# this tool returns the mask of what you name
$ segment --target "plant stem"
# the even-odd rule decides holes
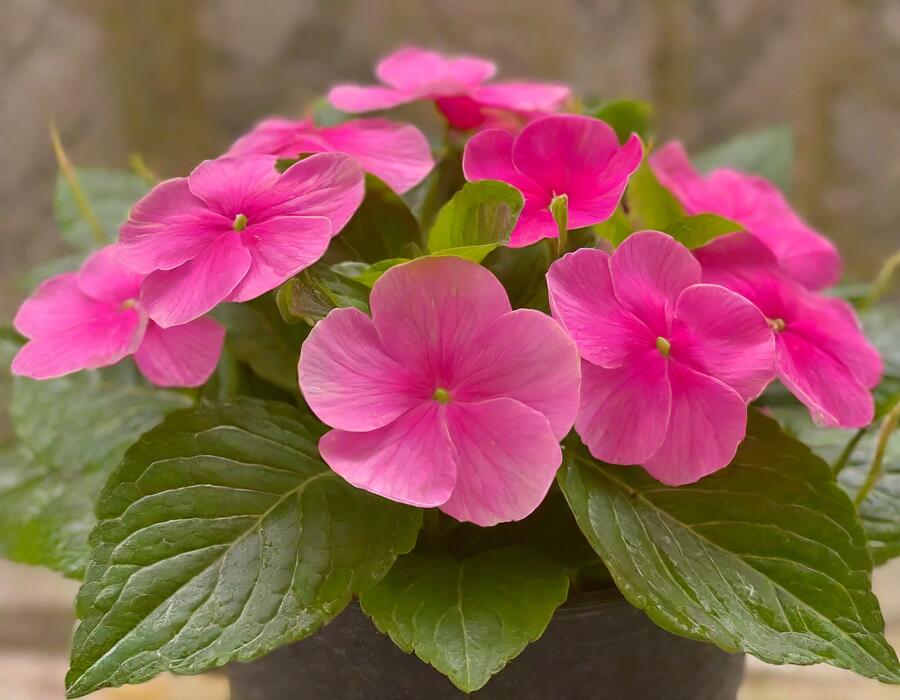
[[[106,233],[96,217],[82,188],[75,169],[69,160],[62,146],[59,133],[55,125],[51,120],[49,127],[51,140],[54,152],[59,168],[65,179],[72,193],[73,198],[83,219],[88,223],[97,244],[102,246],[108,243]]]
[[[895,274],[900,267],[900,249],[885,262],[875,279],[870,286],[869,291],[862,304],[863,308],[868,308],[875,305],[886,292],[890,289],[891,283]]]
[[[900,402],[884,418],[878,437],[875,450],[867,477],[857,494],[854,503],[857,508],[862,504],[882,474],[884,457],[890,437],[896,428],[900,419]]]
[[[564,255],[567,249],[568,215],[568,199],[566,194],[554,196],[549,206],[551,214],[557,226],[558,235],[557,244],[557,257]]]
[[[129,162],[133,172],[144,180],[148,186],[154,187],[159,182],[159,178],[147,165],[140,153],[135,152],[130,155]]]
[[[834,476],[837,476],[847,464],[855,449],[861,439],[868,431],[868,427],[864,427],[859,429],[848,442],[835,462],[832,467]]]

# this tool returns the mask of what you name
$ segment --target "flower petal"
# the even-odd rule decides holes
[[[701,281],[701,267],[689,250],[664,233],[653,231],[640,231],[626,238],[611,257],[610,270],[613,285],[617,297],[623,306],[643,321],[657,336],[668,337],[669,325],[679,295],[687,287]]]
[[[298,371],[300,388],[312,411],[327,425],[346,431],[368,431],[388,425],[422,400],[430,400],[432,393],[423,390],[404,366],[396,362],[385,353],[371,319],[359,310],[350,307],[332,310],[326,318],[316,324],[301,347]]]
[[[580,408],[574,427],[593,456],[601,460],[616,464],[640,464],[656,452],[665,437],[670,415],[671,393],[666,367],[666,360],[654,348],[632,358],[629,363],[609,370],[583,360]]]
[[[455,379],[463,354],[473,347],[474,340],[496,320],[511,309],[505,289],[491,272],[476,263],[451,256],[437,256],[421,258],[390,268],[376,283],[369,298],[373,321],[386,352],[420,376],[428,379],[445,388]]]
[[[258,122],[252,129],[237,139],[225,155],[238,156],[257,154],[274,155],[280,158],[293,158],[304,152],[312,153],[330,150],[324,142],[315,135],[315,128],[311,119],[291,120],[278,117],[271,117]]]
[[[457,479],[452,494],[440,509],[458,520],[485,526],[524,519],[540,504],[553,481],[562,459],[559,443],[546,417],[540,413],[512,399],[500,398],[477,403],[452,403],[447,406],[447,425],[457,456]]]
[[[569,197],[568,229],[580,228],[604,221],[612,215],[620,201],[630,177],[640,165],[643,155],[643,147],[639,138],[633,134],[624,145],[613,154],[599,178],[591,174],[571,179],[567,192]]]
[[[626,363],[631,356],[642,348],[654,348],[656,338],[643,322],[621,305],[615,295],[609,271],[610,256],[597,249],[583,248],[564,256],[553,263],[546,276],[552,313],[574,340],[582,357],[592,363],[607,368],[618,367]]]
[[[715,377],[737,391],[747,401],[755,399],[775,377],[775,343],[772,331],[761,312],[745,298],[721,286],[704,284],[687,287],[678,298],[671,340],[671,356],[673,360],[685,363],[699,372]]]
[[[367,432],[347,432],[340,430],[332,430],[321,438],[319,448],[322,457],[329,466],[352,485],[392,500],[420,507],[435,507],[446,502],[454,488],[457,470],[454,450],[442,415],[443,407],[436,401],[428,401],[420,404],[384,427]]]
[[[116,305],[128,300],[137,299],[143,276],[126,267],[121,258],[121,249],[119,245],[111,245],[98,250],[86,259],[78,272],[78,286],[81,292],[94,299]]]
[[[285,281],[321,258],[330,243],[332,231],[330,221],[323,217],[289,216],[278,216],[249,227],[239,234],[251,257],[251,262],[246,274],[229,295],[229,301],[242,302],[251,300],[277,287]]]
[[[459,91],[474,87],[491,78],[496,72],[496,66],[491,62],[471,56],[461,56],[447,57],[440,54],[415,47],[405,47],[394,52],[379,62],[375,72],[380,81],[395,88],[408,93],[416,93],[423,98],[431,93],[440,94],[448,94],[453,91]]]
[[[141,292],[141,302],[152,320],[164,328],[186,323],[203,315],[227,298],[234,288],[245,276],[251,265],[251,255],[241,242],[240,236],[230,231],[209,245],[195,258],[172,270],[162,270],[151,273],[145,280]]]
[[[501,180],[519,189],[525,197],[538,206],[545,209],[551,198],[537,183],[520,173],[514,166],[512,160],[512,152],[514,137],[507,131],[500,129],[487,129],[472,136],[466,144],[462,163],[465,176],[468,181],[489,180]]]
[[[136,363],[141,372],[155,385],[163,387],[194,387],[205,384],[217,366],[225,336],[225,330],[223,326],[211,318],[203,317],[185,324],[165,329],[151,322],[134,357]]]
[[[667,434],[659,448],[643,465],[652,476],[667,485],[676,486],[691,483],[729,464],[746,432],[746,405],[744,400],[734,389],[719,381],[678,362],[670,362],[668,368],[672,394],[671,412]]]
[[[37,288],[21,305],[12,324],[20,334],[29,338],[52,336],[63,330],[80,327],[87,319],[104,314],[109,310],[109,306],[85,295],[78,287],[78,273],[68,272],[50,278],[42,282]]]
[[[567,85],[547,83],[508,81],[481,86],[472,93],[472,99],[485,105],[492,107],[524,112],[552,112],[558,110],[571,97],[571,90]]]
[[[208,208],[219,213],[230,223],[239,214],[244,214],[253,221],[257,213],[268,203],[271,191],[280,179],[276,166],[276,157],[272,155],[261,155],[256,154],[237,157],[224,156],[214,160],[207,160],[198,165],[187,178],[191,193],[205,202]]]
[[[328,101],[337,109],[349,113],[360,113],[388,109],[414,101],[419,98],[415,95],[390,88],[375,86],[364,86],[353,84],[341,84],[332,88],[328,94]]]
[[[576,347],[557,322],[541,312],[530,309],[520,309],[497,318],[463,353],[459,383],[454,387],[453,400],[468,403],[503,397],[512,398],[538,411],[548,418],[558,439],[564,438],[571,428],[578,408],[580,379],[580,364]]]
[[[507,246],[513,248],[525,247],[546,238],[558,238],[558,228],[556,223],[547,207],[533,206],[527,201],[511,233]]]

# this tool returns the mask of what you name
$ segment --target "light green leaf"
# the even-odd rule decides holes
[[[900,683],[900,664],[883,635],[884,623],[871,587],[871,565],[864,532],[845,493],[834,483],[827,465],[800,443],[782,433],[776,423],[753,412],[746,437],[732,465],[691,485],[674,488],[661,485],[640,468],[608,465],[594,460],[580,447],[570,447],[559,480],[581,528],[610,571],[622,594],[663,628],[686,637],[710,641],[727,651],[745,651],[771,663],[810,664],[824,662],[887,682]]]
[[[130,172],[97,168],[76,168],[74,171],[92,213],[101,230],[106,243],[112,243],[117,239],[120,226],[127,218],[132,205],[150,190],[147,183],[140,177]],[[67,242],[81,250],[92,250],[100,246],[91,222],[86,219],[74,196],[66,178],[61,172],[57,179],[54,197],[54,211],[61,234]]]
[[[303,271],[280,286],[276,295],[277,305],[283,319],[289,323],[305,322],[311,326],[323,318],[334,308],[352,307],[368,312],[369,287],[349,277],[334,271],[325,264],[317,263]]]
[[[385,574],[397,556],[412,549],[421,523],[421,512],[353,488],[322,463],[315,448],[323,427],[310,417],[284,404],[246,400],[231,404],[209,405],[175,413],[132,447],[100,496],[97,510],[100,521],[91,536],[91,560],[76,605],[81,622],[75,636],[67,687],[68,697],[81,696],[104,687],[143,682],[163,671],[195,673],[236,660],[249,660],[311,634]]]
[[[621,208],[617,208],[609,219],[593,226],[594,230],[598,236],[607,240],[615,246],[617,246],[629,236],[634,230],[631,222],[628,217]]]
[[[713,214],[702,214],[694,216],[686,216],[675,220],[666,226],[663,230],[685,246],[689,248],[696,248],[706,244],[717,237],[742,230],[742,226],[726,218]]]
[[[794,152],[793,136],[789,126],[782,126],[741,134],[720,144],[707,149],[696,155],[693,160],[697,168],[704,172],[723,167],[731,168],[763,177],[771,181],[785,192],[790,192]]]
[[[620,143],[624,144],[632,133],[637,133],[645,143],[651,135],[652,119],[652,108],[649,103],[637,100],[621,99],[606,102],[595,108],[588,111],[589,115],[607,122],[615,130]]]
[[[517,546],[484,552],[464,559],[442,554],[416,553],[400,558],[385,578],[361,596],[362,609],[403,651],[412,652],[444,674],[463,692],[472,692],[484,686],[490,678],[543,633],[555,609],[566,600],[568,580],[562,568],[551,559],[534,550]]]
[[[399,264],[409,262],[409,258],[392,258],[369,264],[349,261],[332,266],[332,270],[343,276],[348,277],[363,285],[371,289],[380,277],[389,269]]]
[[[638,219],[640,226],[635,226],[636,230],[642,229],[665,230],[666,226],[684,216],[684,212],[681,206],[672,194],[661,185],[646,160],[630,178],[626,192],[626,199],[630,214]]]

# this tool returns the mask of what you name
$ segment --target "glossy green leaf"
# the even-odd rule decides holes
[[[414,553],[398,560],[386,577],[360,597],[363,610],[403,651],[412,652],[444,674],[463,692],[472,692],[484,686],[490,678],[543,633],[555,609],[567,599],[568,579],[559,565],[539,552],[521,547],[509,547],[462,558],[435,553]]]
[[[480,263],[488,253],[507,242],[524,204],[522,194],[512,186],[498,181],[484,180],[465,184],[439,212],[428,237],[428,249],[432,254],[455,255]]]
[[[149,186],[142,178],[130,172],[97,168],[76,168],[74,171],[95,220],[99,226],[105,243],[112,243],[117,239],[120,225],[124,223],[133,204],[149,191]],[[66,177],[61,173],[57,179],[54,197],[54,211],[61,234],[68,243],[82,250],[90,250],[100,247],[92,222],[86,219],[83,211],[76,201]]]
[[[741,225],[723,217],[713,214],[702,214],[694,216],[686,216],[675,220],[666,226],[663,230],[685,246],[689,248],[696,248],[706,244],[717,237],[742,230]]]
[[[463,148],[453,145],[448,145],[440,156],[431,173],[418,185],[404,195],[404,199],[409,203],[421,226],[422,230],[429,230],[438,212],[466,182],[462,169]]]
[[[786,192],[790,192],[794,152],[793,136],[789,126],[780,126],[741,134],[697,154],[693,159],[697,168],[704,172],[719,168],[726,167],[761,176],[769,180]]]
[[[318,263],[303,271],[283,284],[279,288],[276,296],[278,308],[284,320],[290,323],[304,322],[312,326],[335,308],[352,307],[368,312],[369,287],[349,277],[334,271],[326,265]]]
[[[683,209],[674,196],[665,188],[661,184],[645,160],[630,179],[626,191],[626,197],[629,213],[640,224],[635,226],[635,230],[647,229],[658,230],[664,230],[668,225],[684,216]]]
[[[533,307],[535,300],[546,299],[546,273],[553,260],[550,247],[542,240],[530,246],[519,248],[500,247],[485,257],[483,264],[501,281],[509,296],[513,308]]]
[[[883,635],[884,623],[871,587],[871,561],[866,548],[866,538],[848,496],[834,483],[827,465],[800,443],[784,434],[773,420],[752,413],[747,436],[730,466],[693,484],[672,489],[658,483],[642,469],[609,465],[594,460],[579,446],[569,448],[559,480],[581,528],[603,560],[624,596],[663,628],[686,637],[707,640],[730,652],[745,651],[771,663],[810,664],[824,662],[887,682],[900,683],[900,664]]]
[[[332,266],[332,270],[343,276],[348,277],[363,285],[371,289],[380,277],[389,269],[395,266],[409,261],[409,258],[391,258],[371,264],[361,263],[349,261]]]
[[[99,523],[91,536],[91,560],[76,605],[81,622],[76,632],[67,683],[68,697],[78,697],[104,687],[146,681],[161,672],[194,673],[236,660],[248,660],[313,633],[340,612],[353,597],[383,577],[396,557],[414,547],[422,513],[349,486],[320,460],[315,445],[323,429],[314,419],[284,404],[245,400],[232,404],[209,405],[175,413],[133,446],[109,481],[97,504]]]
[[[624,144],[632,133],[636,133],[646,142],[651,137],[652,121],[652,108],[649,103],[637,100],[621,99],[606,102],[595,108],[588,111],[589,115],[600,119],[606,122],[615,130],[620,143]]]

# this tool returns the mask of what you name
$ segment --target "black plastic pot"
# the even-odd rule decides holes
[[[473,697],[481,699],[513,700],[734,700],[743,674],[744,656],[728,654],[711,645],[674,636],[657,627],[641,612],[618,597],[606,602],[559,608],[542,637],[527,648],[481,690],[467,697],[432,667],[396,647],[388,637],[380,634],[355,603],[312,637],[280,649],[253,662],[227,666],[232,688],[231,700],[395,700],[401,698],[439,700]]]

